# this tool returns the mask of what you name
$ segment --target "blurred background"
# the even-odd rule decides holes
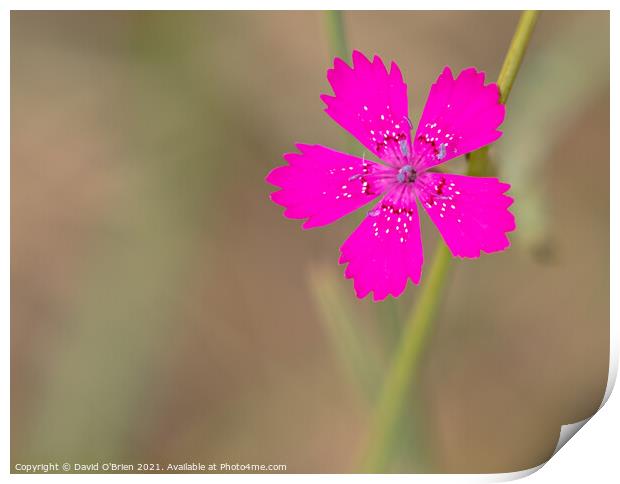
[[[13,12],[11,16],[11,458],[13,463],[72,462],[178,463],[195,461],[287,465],[287,472],[355,472],[367,443],[370,415],[400,329],[419,292],[411,283],[399,301],[358,301],[338,262],[338,248],[360,218],[348,217],[326,228],[304,231],[270,202],[264,176],[296,142],[318,143],[344,150],[348,142],[340,127],[323,113],[319,93],[330,92],[325,74],[331,62],[323,12]],[[533,467],[550,457],[562,425],[589,417],[599,405],[607,382],[609,334],[609,16],[606,12],[543,12],[509,101],[503,137],[491,152],[500,176],[511,184],[518,229],[507,252],[456,263],[413,392],[389,470],[396,472],[507,472]],[[508,12],[345,12],[348,46],[398,62],[408,84],[412,121],[417,122],[430,86],[445,64],[457,71],[473,64],[495,81],[520,13]],[[437,232],[423,214],[422,227],[427,262],[436,244]]]

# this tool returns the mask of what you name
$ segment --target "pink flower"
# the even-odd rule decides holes
[[[271,171],[265,180],[281,189],[271,194],[271,199],[286,208],[284,216],[293,219],[307,219],[303,225],[305,229],[326,225],[354,211],[381,195],[381,199],[341,247],[340,264],[348,263],[344,276],[354,279],[356,295],[361,298],[374,291],[374,300],[382,300],[389,294],[398,297],[404,290],[409,278],[417,285],[421,274],[423,255],[417,200],[427,212],[455,257],[479,258],[481,251],[488,253],[504,250],[510,243],[506,233],[515,229],[514,216],[507,210],[513,199],[503,194],[511,187],[495,178],[481,178],[430,171],[433,167],[496,141],[503,134],[497,129],[504,119],[505,109],[499,102],[499,92],[496,84],[484,85],[484,74],[472,68],[464,69],[455,80],[447,66],[432,86],[415,137],[408,116],[407,88],[398,66],[392,61],[389,73],[380,57],[375,56],[371,63],[361,52],[354,51],[352,68],[337,57],[327,75],[335,96],[322,95],[327,114],[357,138],[381,163],[335,151],[320,145],[296,144],[299,153],[284,154],[287,164]]]

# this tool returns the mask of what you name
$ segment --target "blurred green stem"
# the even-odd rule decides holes
[[[328,32],[330,55],[333,57],[339,57],[346,60],[349,54],[345,36],[345,32],[342,11],[325,11],[326,21],[326,27]]]
[[[325,23],[328,36],[328,44],[330,55],[330,64],[336,56],[346,61],[350,58],[350,51],[346,39],[346,35],[343,15],[342,11],[336,10],[324,11],[325,17]],[[348,152],[353,154],[359,149],[359,145],[354,138],[345,131],[343,135],[345,142],[345,147]]]
[[[405,326],[382,389],[370,431],[369,445],[362,464],[362,471],[367,472],[383,472],[389,462],[389,458],[396,432],[396,427],[403,410],[411,383],[417,371],[441,298],[446,281],[452,255],[441,240],[435,252],[425,284],[421,289],[419,300]],[[505,104],[520,66],[538,16],[537,11],[524,11],[521,16],[497,81],[500,92],[500,101]],[[488,154],[488,148],[484,147],[473,153],[469,158],[468,174],[472,176],[486,176],[490,169]]]
[[[404,329],[391,366],[387,375],[378,404],[367,456],[363,466],[364,472],[382,472],[388,462],[394,436],[395,425],[402,413],[405,400],[415,368],[427,339],[427,335],[437,310],[441,292],[445,282],[450,260],[450,254],[446,246],[441,243],[437,250],[423,291]]]
[[[356,383],[368,401],[374,401],[381,379],[382,373],[385,369],[374,352],[374,347],[369,342],[366,335],[360,329],[360,318],[351,306],[338,283],[341,275],[321,265],[314,265],[311,270],[309,276],[310,287],[323,324],[336,355],[341,361],[342,366],[347,370],[352,381]]]

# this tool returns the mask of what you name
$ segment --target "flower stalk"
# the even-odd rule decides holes
[[[396,435],[398,421],[403,412],[412,381],[416,376],[421,360],[439,305],[447,279],[452,257],[446,245],[440,241],[434,255],[425,284],[421,289],[417,303],[406,322],[398,345],[384,382],[377,404],[369,435],[369,445],[363,458],[361,471],[377,473],[384,472],[389,462],[391,452]],[[518,23],[497,81],[500,93],[500,102],[505,103],[511,90],[531,37],[538,15],[538,11],[524,11]],[[468,158],[468,176],[489,176],[491,168],[488,155],[488,147],[484,147],[471,154]]]
[[[346,40],[344,24],[342,12],[338,10],[331,10],[325,12],[326,27],[328,35],[330,54],[333,57],[339,57],[342,59],[346,59],[350,56]]]
[[[343,59],[348,59],[351,55],[346,38],[346,31],[344,23],[343,12],[339,10],[328,10],[324,12],[325,18],[325,26],[328,36],[328,45],[330,56],[330,63],[336,57]],[[359,146],[351,136],[346,133],[342,135],[348,153],[355,153]]]

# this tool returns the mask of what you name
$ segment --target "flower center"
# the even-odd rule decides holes
[[[397,181],[401,183],[411,183],[416,181],[417,173],[412,165],[403,165],[399,170],[396,177]]]

